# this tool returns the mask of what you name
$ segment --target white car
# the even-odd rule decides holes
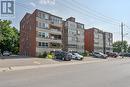
[[[3,56],[10,56],[10,52],[8,51],[4,51],[3,54]]]
[[[83,60],[83,56],[77,53],[72,53],[72,59],[79,60]]]

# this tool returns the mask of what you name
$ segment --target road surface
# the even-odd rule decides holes
[[[47,68],[32,69],[28,70],[24,70],[8,72],[1,72],[0,75],[0,87],[130,87],[130,59],[125,59],[127,60],[121,60],[104,62],[98,63],[84,64],[72,65],[66,66],[62,66]]]

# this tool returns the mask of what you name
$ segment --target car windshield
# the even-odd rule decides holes
[[[99,53],[99,54],[104,55],[103,53]]]
[[[74,53],[75,55],[80,56],[78,53]]]

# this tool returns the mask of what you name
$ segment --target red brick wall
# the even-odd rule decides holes
[[[27,17],[29,17],[31,15],[27,13],[23,18],[20,23],[20,55],[26,55],[27,48],[26,44],[27,46],[26,42],[27,43],[26,39],[27,41],[27,34],[28,36],[27,32],[28,34],[27,29],[28,28],[26,22],[27,24]]]
[[[34,14],[31,14],[28,18],[26,14],[24,17],[25,18],[24,22],[20,23],[20,55],[32,56],[36,56],[36,12],[32,13]],[[25,27],[21,27],[23,26],[23,23]]]
[[[87,29],[89,30],[85,30],[85,50],[89,51],[90,52],[94,51],[94,30],[92,29]]]
[[[36,13],[34,12],[30,17],[29,24],[31,27],[31,31],[30,29],[28,33],[29,35],[29,40],[30,46],[28,50],[29,54],[29,56],[36,56]]]

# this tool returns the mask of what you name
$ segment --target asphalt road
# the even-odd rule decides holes
[[[99,63],[83,64],[76,65],[62,66],[55,67],[49,68],[43,68],[27,70],[16,71],[8,72],[4,72],[0,73],[0,87],[130,87],[130,59],[126,59],[128,60],[122,60],[103,62]]]

